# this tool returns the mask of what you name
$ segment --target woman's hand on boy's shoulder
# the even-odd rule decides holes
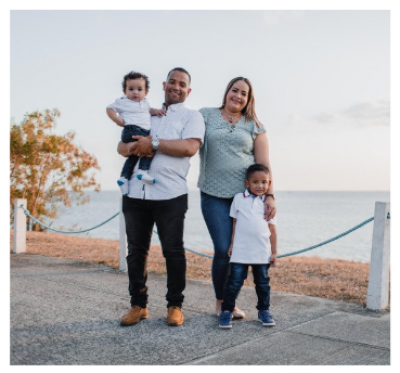
[[[264,219],[268,221],[274,218],[276,214],[276,206],[274,197],[268,196],[265,200],[264,206],[265,208],[264,215]]]

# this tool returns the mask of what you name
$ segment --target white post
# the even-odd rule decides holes
[[[14,203],[14,221],[13,244],[13,248],[12,253],[26,253],[26,216],[24,212],[20,207],[22,204],[26,210],[27,204],[27,199],[16,199]]]
[[[367,297],[367,308],[373,310],[382,310],[388,306],[389,296],[389,277],[390,255],[390,221],[387,217],[390,212],[390,203],[380,202],[376,202],[375,206],[374,225],[373,232],[371,258],[369,272],[369,281]]]
[[[127,271],[127,265],[126,261],[127,251],[126,228],[125,224],[125,220],[123,212],[123,196],[121,196],[120,201],[119,225],[119,249],[120,247],[119,254],[119,269],[122,271]]]

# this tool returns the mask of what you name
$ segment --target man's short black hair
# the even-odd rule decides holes
[[[249,166],[246,172],[246,178],[248,181],[250,177],[253,173],[261,171],[264,172],[269,175],[270,173],[270,171],[268,167],[264,165],[260,164],[254,164],[250,166]]]
[[[125,93],[126,88],[127,80],[141,79],[141,78],[145,80],[145,89],[148,90],[149,90],[150,86],[149,80],[147,76],[141,73],[133,71],[130,72],[124,76],[122,83],[123,90]]]
[[[168,79],[171,73],[175,71],[179,71],[184,73],[188,75],[189,79],[189,86],[191,83],[191,76],[187,70],[181,67],[176,67],[169,71],[169,72],[167,76],[167,82],[168,80]]]

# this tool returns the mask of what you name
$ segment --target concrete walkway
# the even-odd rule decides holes
[[[132,327],[119,327],[119,319],[129,308],[128,285],[127,274],[112,270],[102,266],[34,255],[11,254],[11,365],[182,365],[240,365],[390,365],[390,312],[370,313],[358,305],[284,293],[272,293],[272,311],[278,326],[271,328],[263,327],[257,320],[255,305],[256,299],[254,289],[249,287],[243,288],[237,304],[247,312],[247,321],[235,321],[232,330],[219,330],[214,310],[213,290],[211,284],[198,281],[188,281],[184,306],[185,322],[182,327],[168,327],[166,323],[166,277],[162,275],[149,275],[149,318]]]

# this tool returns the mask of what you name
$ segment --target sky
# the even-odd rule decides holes
[[[106,116],[105,107],[122,95],[121,80],[128,71],[135,70],[146,74],[150,80],[150,91],[147,97],[152,107],[160,107],[163,101],[162,83],[171,67],[182,66],[192,74],[192,92],[186,102],[187,106],[194,109],[220,106],[226,85],[235,76],[245,76],[253,83],[257,115],[266,128],[270,146],[270,158],[276,191],[314,190],[374,190],[390,191],[390,10],[152,10],[10,10],[10,114],[11,122],[20,123],[27,112],[56,108],[60,109],[61,117],[57,122],[56,132],[60,135],[72,130],[76,133],[76,142],[98,159],[101,169],[96,176],[103,190],[117,190],[116,182],[124,160],[115,150],[122,131]],[[190,160],[192,165],[188,178],[189,188],[196,189],[199,159],[197,155]]]

